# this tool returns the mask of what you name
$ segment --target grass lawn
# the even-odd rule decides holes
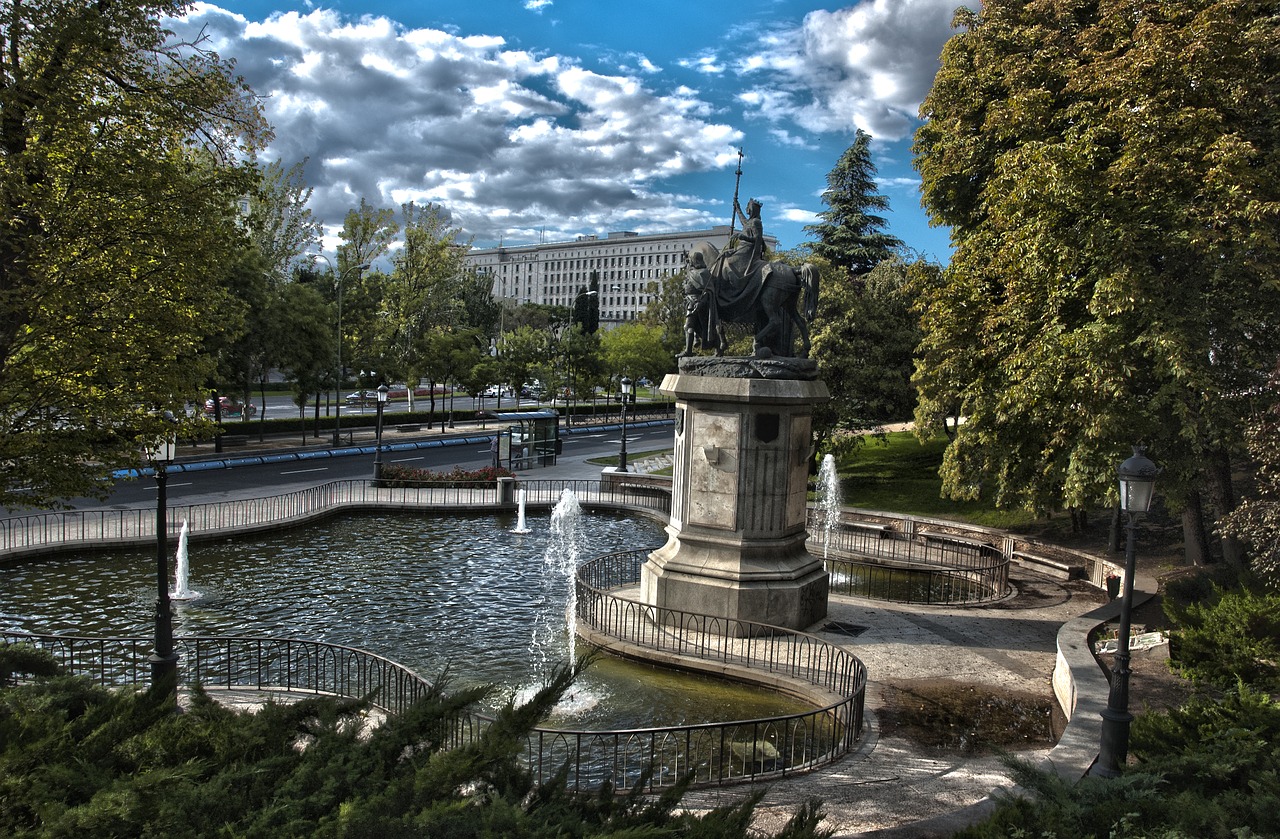
[[[985,526],[1008,529],[1027,529],[1038,522],[1029,512],[1018,510],[999,510],[990,501],[958,502],[940,498],[941,480],[938,474],[947,440],[943,435],[922,444],[910,432],[892,432],[882,437],[870,437],[851,455],[840,460],[837,465],[841,480],[844,504],[850,507],[930,517],[957,519]]]

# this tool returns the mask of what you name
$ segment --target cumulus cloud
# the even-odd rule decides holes
[[[845,132],[861,128],[881,139],[901,139],[914,129],[919,106],[937,73],[942,45],[953,34],[950,25],[958,0],[864,0],[858,4],[834,11],[818,10],[808,13],[800,27],[766,35],[752,54],[741,59],[735,68],[749,80],[758,80],[739,97],[749,112],[774,122],[793,123],[815,133]]]
[[[384,17],[343,18],[334,11],[288,12],[255,23],[210,5],[200,5],[173,27],[188,34],[203,28],[214,50],[236,57],[238,69],[262,98],[276,137],[269,154],[289,163],[308,158],[306,177],[314,189],[311,207],[333,233],[362,195],[381,207],[410,200],[445,204],[456,223],[481,242],[543,235],[567,238],[585,231],[615,229],[623,218],[642,230],[714,223],[711,216],[655,186],[661,178],[720,167],[742,139],[737,129],[708,117],[710,109],[687,87],[660,94],[643,83],[644,63],[635,74],[592,72],[570,58],[509,48],[503,39],[490,36],[463,36],[433,29],[407,29]]]

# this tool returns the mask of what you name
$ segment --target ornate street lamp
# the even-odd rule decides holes
[[[375,487],[380,487],[382,478],[382,437],[384,408],[388,400],[389,387],[383,382],[377,389],[376,447],[374,465],[374,481]]]
[[[1118,469],[1121,508],[1127,515],[1126,531],[1125,572],[1123,576],[1118,637],[1107,707],[1100,713],[1103,718],[1099,756],[1090,774],[1103,777],[1117,777],[1127,758],[1130,725],[1134,717],[1128,711],[1130,664],[1129,648],[1135,559],[1135,542],[1138,519],[1150,510],[1158,467],[1143,454],[1143,447],[1135,446],[1131,457],[1124,461]]]
[[[631,397],[633,386],[632,380],[624,375],[620,382],[622,393],[621,405],[622,417],[622,430],[618,472],[628,472],[627,453],[627,410]]]
[[[155,441],[144,453],[153,465],[157,489],[156,528],[156,577],[157,595],[154,619],[154,653],[150,658],[153,689],[176,691],[178,655],[174,649],[173,617],[169,589],[167,518],[167,467],[174,460],[176,449],[176,434],[170,433]],[[177,420],[172,412],[166,411],[163,418],[176,426]]]

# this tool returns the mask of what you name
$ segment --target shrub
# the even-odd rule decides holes
[[[1166,600],[1166,610],[1176,627],[1171,648],[1172,665],[1188,678],[1224,689],[1232,689],[1241,681],[1254,688],[1273,691],[1280,690],[1280,595],[1250,587],[1228,590],[1214,585],[1211,596],[1204,600],[1181,606],[1171,600]]]
[[[384,486],[409,487],[427,484],[450,487],[465,487],[480,483],[491,483],[502,477],[515,477],[515,473],[503,467],[485,467],[468,471],[456,466],[451,471],[440,473],[429,470],[390,464],[384,466],[382,472],[382,482]]]

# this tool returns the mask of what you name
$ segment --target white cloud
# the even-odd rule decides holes
[[[203,4],[172,26],[188,33],[203,27],[219,53],[237,58],[237,69],[261,96],[276,138],[267,154],[291,164],[308,158],[306,179],[314,189],[311,207],[332,234],[361,195],[380,207],[411,200],[441,202],[478,242],[518,238],[522,231],[543,231],[550,238],[608,229],[624,220],[630,229],[661,230],[719,222],[703,209],[707,202],[663,192],[655,186],[662,178],[721,167],[742,140],[739,131],[708,116],[714,110],[687,86],[666,94],[647,87],[643,77],[657,68],[642,60],[636,72],[594,73],[570,58],[507,48],[503,39],[490,36],[463,37],[434,29],[408,29],[381,16],[349,20],[329,10],[282,13],[257,23]]]
[[[848,132],[859,127],[882,139],[901,139],[916,125],[919,105],[931,85],[943,43],[954,33],[949,26],[958,0],[864,0],[856,5],[834,11],[819,10],[808,13],[799,29],[779,32],[761,40],[757,52],[741,59],[734,69],[757,82],[741,96],[751,112],[775,122],[794,122],[812,132]]]

